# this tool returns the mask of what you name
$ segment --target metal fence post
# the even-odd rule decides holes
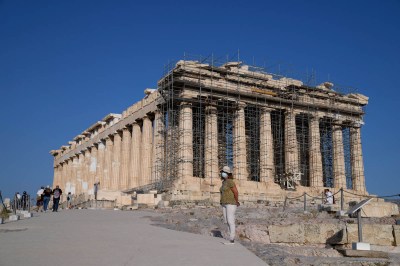
[[[306,212],[306,192],[304,192],[304,212]]]
[[[18,196],[14,195],[13,210],[13,214],[16,215],[17,203],[17,197]]]
[[[343,188],[340,189],[341,193],[341,203],[340,210],[343,211],[344,207],[344,193]]]

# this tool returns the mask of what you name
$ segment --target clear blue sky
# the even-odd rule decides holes
[[[370,98],[362,131],[367,190],[372,194],[387,195],[400,193],[399,125],[400,85],[400,1],[231,1],[140,1],[97,1],[22,1],[0,0],[0,109],[1,113],[0,132],[0,189],[5,196],[11,196],[15,191],[33,193],[42,185],[51,185],[53,174],[53,159],[48,150],[59,148],[109,112],[120,113],[143,96],[143,89],[155,86],[167,61],[182,58],[184,53],[225,56],[234,56],[238,49],[245,62],[269,66],[278,64],[293,74],[315,70],[318,82],[329,80],[343,87],[353,87]]]

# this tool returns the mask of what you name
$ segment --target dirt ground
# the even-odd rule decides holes
[[[294,265],[360,265],[364,266],[375,265],[400,265],[400,253],[388,253],[389,259],[357,258],[344,257],[333,247],[326,245],[319,245],[307,246],[295,244],[271,244],[264,240],[263,236],[255,237],[252,239],[245,238],[241,232],[248,225],[266,226],[272,224],[288,224],[300,221],[310,223],[325,223],[323,222],[335,223],[344,222],[336,218],[331,214],[311,209],[309,213],[304,213],[303,209],[298,207],[287,208],[284,212],[282,207],[261,206],[253,207],[246,207],[240,206],[236,212],[237,240],[239,242],[271,266]],[[163,215],[153,218],[154,224],[169,229],[217,237],[226,238],[227,234],[227,227],[223,222],[221,207],[197,206],[175,206],[172,208],[163,208],[153,210]],[[375,218],[373,219],[364,219],[363,223],[395,224],[394,218]],[[345,218],[346,222],[352,223],[356,223],[356,219],[352,218]]]

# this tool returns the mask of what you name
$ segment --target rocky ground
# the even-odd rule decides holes
[[[400,265],[400,253],[388,253],[388,259],[358,258],[343,257],[334,247],[325,244],[317,245],[281,244],[273,244],[268,242],[267,233],[263,234],[261,228],[266,228],[266,225],[277,224],[281,225],[293,223],[297,221],[312,223],[339,223],[344,222],[353,223],[357,223],[356,219],[352,218],[347,218],[340,220],[326,212],[319,212],[315,209],[305,213],[301,207],[297,207],[287,208],[284,212],[282,207],[263,206],[253,207],[244,207],[240,206],[236,214],[238,241],[270,265],[353,265]],[[223,222],[220,207],[192,206],[188,207],[184,206],[176,206],[173,208],[163,208],[153,210],[164,215],[153,218],[154,224],[160,226],[170,229],[217,237],[225,238],[227,234],[226,226]],[[394,218],[374,218],[372,219],[364,219],[363,223],[395,224]],[[255,233],[250,232],[257,228]]]

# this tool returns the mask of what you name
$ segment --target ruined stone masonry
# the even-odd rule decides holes
[[[211,63],[182,60],[167,68],[164,76],[160,79],[156,90],[146,89],[144,98],[120,114],[111,113],[85,130],[66,145],[50,152],[54,157],[54,185],[59,185],[65,192],[92,198],[94,193],[94,183],[100,182],[98,199],[115,200],[121,205],[130,205],[131,193],[141,193],[153,190],[163,194],[164,200],[198,201],[203,200],[218,201],[220,180],[219,171],[225,164],[232,168],[241,196],[241,201],[280,200],[288,193],[320,195],[325,187],[336,191],[342,188],[361,195],[366,195],[361,136],[361,127],[363,123],[364,108],[368,102],[368,97],[357,93],[342,94],[336,91],[332,83],[326,82],[317,86],[309,86],[298,80],[267,73],[239,62]]]

